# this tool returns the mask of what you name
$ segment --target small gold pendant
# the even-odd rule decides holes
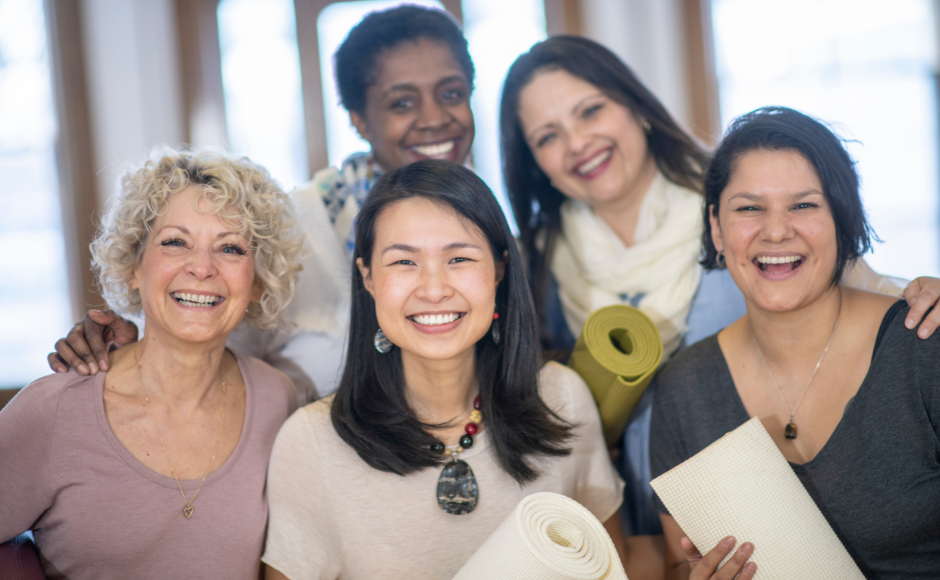
[[[792,421],[786,425],[785,430],[785,437],[788,439],[795,439],[797,436],[797,426]]]
[[[194,509],[192,506],[187,505],[187,506],[183,508],[183,512],[186,518],[189,519],[193,515]]]

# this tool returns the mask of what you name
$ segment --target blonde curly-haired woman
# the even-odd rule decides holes
[[[0,414],[0,542],[32,529],[41,552],[44,571],[50,578],[257,578],[266,522],[265,473],[276,431],[297,405],[293,386],[285,375],[256,359],[234,355],[224,347],[229,334],[244,317],[264,328],[275,323],[293,294],[300,240],[288,198],[264,169],[248,161],[209,151],[187,152],[160,149],[138,170],[128,173],[92,248],[99,282],[111,308],[144,315],[145,331],[141,341],[114,352],[109,372],[85,378],[74,372],[51,375],[28,385]]]

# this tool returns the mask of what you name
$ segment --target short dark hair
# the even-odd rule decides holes
[[[536,44],[512,64],[503,87],[500,115],[501,148],[503,161],[503,176],[519,229],[522,245],[529,257],[533,272],[531,278],[537,306],[542,316],[550,277],[550,262],[555,240],[561,227],[560,207],[567,198],[552,185],[547,175],[539,168],[523,134],[519,114],[519,100],[521,92],[540,71],[562,70],[595,86],[606,95],[649,123],[650,127],[646,139],[648,148],[662,174],[673,183],[700,192],[703,171],[709,156],[700,145],[682,130],[660,102],[639,80],[630,68],[607,48],[591,40],[577,36],[559,35]],[[541,252],[536,244],[536,239],[542,246]]]
[[[843,145],[843,140],[820,121],[794,110],[783,107],[764,107],[741,116],[732,122],[706,171],[704,185],[705,203],[704,207],[703,258],[701,262],[706,269],[719,269],[718,253],[713,243],[709,211],[719,212],[721,194],[729,183],[738,160],[748,152],[760,150],[798,152],[814,167],[835,222],[837,255],[832,284],[838,283],[848,262],[858,258],[871,249],[873,239],[877,239],[867,220],[859,193],[859,180],[853,160]]]
[[[520,255],[502,210],[486,184],[470,170],[447,161],[427,159],[387,172],[376,182],[357,217],[354,259],[361,258],[365,266],[370,266],[375,240],[375,225],[382,212],[391,205],[412,198],[423,198],[452,210],[482,230],[497,261],[506,261],[505,272],[497,290],[496,305],[502,337],[498,346],[487,333],[476,345],[476,376],[480,389],[481,409],[501,468],[520,483],[534,480],[540,474],[524,460],[527,455],[564,456],[571,452],[562,445],[569,439],[572,426],[559,419],[539,397],[538,376],[542,357],[536,334],[536,318]],[[373,468],[402,475],[440,464],[445,458],[430,451],[430,439],[423,429],[434,426],[423,424],[409,413],[399,348],[382,355],[372,345],[378,326],[374,300],[365,287],[360,270],[353,266],[351,318],[346,366],[330,412],[335,431]]]
[[[351,31],[334,55],[335,74],[342,104],[348,111],[361,113],[365,110],[367,89],[376,82],[376,61],[382,53],[405,42],[416,42],[420,39],[439,41],[448,47],[463,70],[472,89],[474,74],[474,66],[468,50],[467,41],[456,21],[447,13],[441,10],[411,5],[406,5],[368,14]]]

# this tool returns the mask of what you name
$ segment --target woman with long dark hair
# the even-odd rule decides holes
[[[722,329],[745,313],[744,300],[725,270],[703,271],[700,261],[702,181],[709,154],[681,129],[659,101],[618,57],[598,43],[581,37],[556,36],[534,46],[511,66],[504,86],[501,108],[501,135],[505,179],[525,251],[541,323],[541,340],[548,349],[570,349],[587,316],[602,306],[620,303],[632,304],[651,317],[660,332],[666,356]],[[659,533],[659,521],[650,499],[648,449],[649,411],[653,393],[648,390],[628,427],[623,466],[628,491],[624,511],[632,533]],[[851,286],[900,295],[904,285],[875,274],[861,259],[851,262],[843,280]],[[912,301],[924,284],[932,284],[910,317],[919,319],[940,295],[940,283],[921,277],[906,291]],[[940,315],[935,312],[923,323],[921,338],[926,338],[936,328]]]
[[[555,362],[542,366],[535,315],[520,254],[500,208],[487,186],[469,170],[454,164],[427,159],[386,174],[377,183],[358,216],[350,334],[344,375],[336,394],[301,409],[285,423],[276,442],[269,472],[268,491],[271,507],[265,560],[271,578],[451,578],[524,496],[541,490],[561,493],[583,504],[605,524],[619,550],[624,548],[618,513],[623,484],[610,463],[602,437],[597,410],[587,387],[576,373]]]

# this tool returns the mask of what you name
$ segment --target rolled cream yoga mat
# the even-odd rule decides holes
[[[741,543],[748,541],[755,546],[751,559],[758,567],[755,580],[787,580],[798,578],[833,580],[864,580],[864,577],[758,418],[753,418],[686,461],[652,481],[651,485],[681,528],[703,554],[710,551],[726,536],[732,535]]]
[[[662,359],[663,347],[660,336],[653,322],[638,309],[624,305],[615,305],[601,308],[592,313],[586,322],[567,365],[578,372],[590,388],[597,403],[606,441],[609,446],[619,439],[633,411],[650,382]]]
[[[612,541],[600,521],[586,508],[574,500],[562,495],[546,492],[540,492],[525,497],[460,570],[453,580],[628,580]]]

